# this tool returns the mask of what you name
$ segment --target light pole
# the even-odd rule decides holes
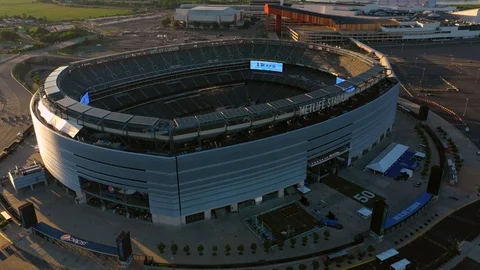
[[[467,107],[469,99],[467,98],[466,97],[465,109],[464,107],[463,117],[465,117]]]
[[[418,91],[422,90],[421,89],[422,82],[424,78],[425,68],[423,68],[422,75],[421,79],[419,83],[419,87]]]

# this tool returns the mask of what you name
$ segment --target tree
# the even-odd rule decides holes
[[[320,237],[318,233],[316,231],[315,233],[314,231],[313,236],[314,243],[318,243],[318,241]]]
[[[279,240],[277,244],[277,247],[280,249],[278,250],[283,250],[285,243],[283,240]]]
[[[296,242],[296,238],[291,238],[290,241],[290,247],[293,248],[295,247]]]
[[[242,255],[244,251],[245,248],[243,244],[239,244],[237,247],[237,249],[239,253],[239,255]]]
[[[351,253],[349,254],[348,255],[348,260],[350,264],[355,258],[355,256]]]
[[[224,29],[229,29],[230,27],[230,23],[223,23],[221,24]]]
[[[191,24],[197,29],[201,26],[201,23],[197,21],[195,21]]]
[[[220,24],[216,22],[215,21],[212,25],[212,27],[214,30],[218,30],[220,28]]]
[[[258,19],[256,16],[251,16],[250,19],[251,22],[254,23],[259,20]]]
[[[197,247],[198,252],[200,256],[203,256],[204,246],[201,244],[200,243]]]
[[[369,256],[372,256],[372,254],[375,250],[375,247],[374,246],[370,244],[370,245],[367,246],[367,250],[369,254]]]
[[[170,249],[173,255],[177,255],[176,254],[178,250],[178,245],[176,243],[172,243],[170,247]]]
[[[326,240],[328,240],[330,236],[330,232],[327,230],[324,231],[324,236]]]
[[[229,244],[226,244],[225,247],[225,252],[228,257],[230,254],[231,248]]]
[[[157,248],[161,254],[163,254],[166,247],[167,246],[163,243],[159,243],[157,246]]]
[[[300,264],[298,267],[299,270],[307,270],[307,266],[304,264]]]
[[[264,251],[268,253],[271,247],[271,242],[267,240],[268,241],[264,241],[263,244]]]
[[[212,254],[213,256],[217,256],[218,248],[216,245],[213,245],[212,248]]]
[[[180,22],[175,20],[174,19],[173,24],[174,28],[179,28],[180,26]]]
[[[302,246],[306,246],[306,245],[308,241],[308,237],[307,236],[303,236],[301,240],[302,240]]]
[[[183,250],[188,257],[190,254],[190,248],[187,244],[186,246],[184,246]]]
[[[312,269],[314,270],[318,270],[320,268],[320,264],[317,260],[313,260],[315,261],[312,261]]]
[[[166,17],[162,19],[161,22],[161,23],[163,27],[167,27],[171,22],[171,21],[170,17]]]
[[[252,254],[255,254],[257,249],[257,244],[256,243],[252,243],[250,247]]]

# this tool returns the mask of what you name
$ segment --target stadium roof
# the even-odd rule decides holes
[[[93,108],[89,106],[78,102],[68,107],[69,109],[78,113],[81,114]]]
[[[235,119],[242,118],[246,117],[250,115],[248,111],[244,108],[236,108],[234,109],[230,109],[221,111],[222,114],[228,119]]]
[[[78,102],[73,99],[69,97],[65,97],[55,102],[61,106],[66,108]]]
[[[222,121],[225,119],[222,113],[218,112],[214,112],[206,114],[198,115],[196,117],[200,125],[205,124],[217,122]]]
[[[159,118],[152,117],[140,116],[136,115],[128,121],[128,124],[137,125],[142,125],[151,126],[157,123],[158,119]]]
[[[110,114],[110,111],[105,110],[98,108],[92,108],[92,109],[85,112],[84,115],[86,115],[102,119],[103,118],[109,114]]]
[[[107,115],[104,119],[105,120],[113,121],[122,123],[126,123],[134,116],[132,115],[115,112],[111,112],[111,113]]]
[[[269,103],[271,107],[272,107],[276,110],[280,110],[280,111],[285,109],[293,107],[295,104],[288,99],[284,99],[275,101]]]
[[[173,119],[177,127],[182,128],[194,127],[198,126],[198,122],[196,117],[194,116],[188,116],[186,117]]]
[[[247,107],[247,110],[254,115],[259,115],[268,113],[272,111],[272,108],[266,104],[256,104],[258,105],[254,105]]]

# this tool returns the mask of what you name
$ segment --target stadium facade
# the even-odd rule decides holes
[[[391,130],[395,118],[399,84],[389,71],[377,61],[358,53],[328,46],[316,46],[295,42],[264,40],[227,40],[223,41],[171,46],[125,53],[73,63],[55,70],[47,79],[43,87],[32,99],[30,108],[40,151],[45,166],[55,178],[74,193],[78,201],[84,203],[93,198],[117,205],[131,209],[142,209],[151,214],[152,223],[177,225],[210,218],[215,209],[237,212],[241,205],[259,203],[270,197],[282,197],[287,188],[303,187],[309,169],[341,156],[346,165],[369,149]],[[239,73],[243,77],[235,82],[245,81],[245,76],[261,76],[272,88],[266,88],[266,96],[244,106],[236,104],[222,108],[215,106],[205,110],[205,106],[179,116],[162,117],[163,112],[151,118],[148,113],[129,114],[155,99],[161,99],[162,104],[179,105],[172,103],[188,94],[193,98],[201,94],[194,89],[204,88],[203,93],[209,93],[207,85],[231,84]],[[309,85],[305,93],[279,98],[274,93],[274,82],[286,77],[285,83]],[[298,68],[302,73],[307,68],[328,76],[344,78],[342,82],[308,84],[305,77],[294,73]],[[264,64],[282,65],[284,70],[252,70],[252,61],[259,61]]]

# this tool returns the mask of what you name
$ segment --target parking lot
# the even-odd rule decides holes
[[[441,108],[430,105],[430,109],[434,111],[451,123],[463,131],[468,126],[471,132],[465,134],[476,146],[480,148],[480,109],[477,105],[480,101],[480,94],[478,90],[480,83],[480,54],[478,54],[478,43],[474,44],[433,44],[411,46],[379,47],[377,49],[388,55],[397,76],[410,93],[414,96],[433,101],[454,111],[462,119],[461,123],[444,112]],[[407,95],[407,91],[402,93]]]

